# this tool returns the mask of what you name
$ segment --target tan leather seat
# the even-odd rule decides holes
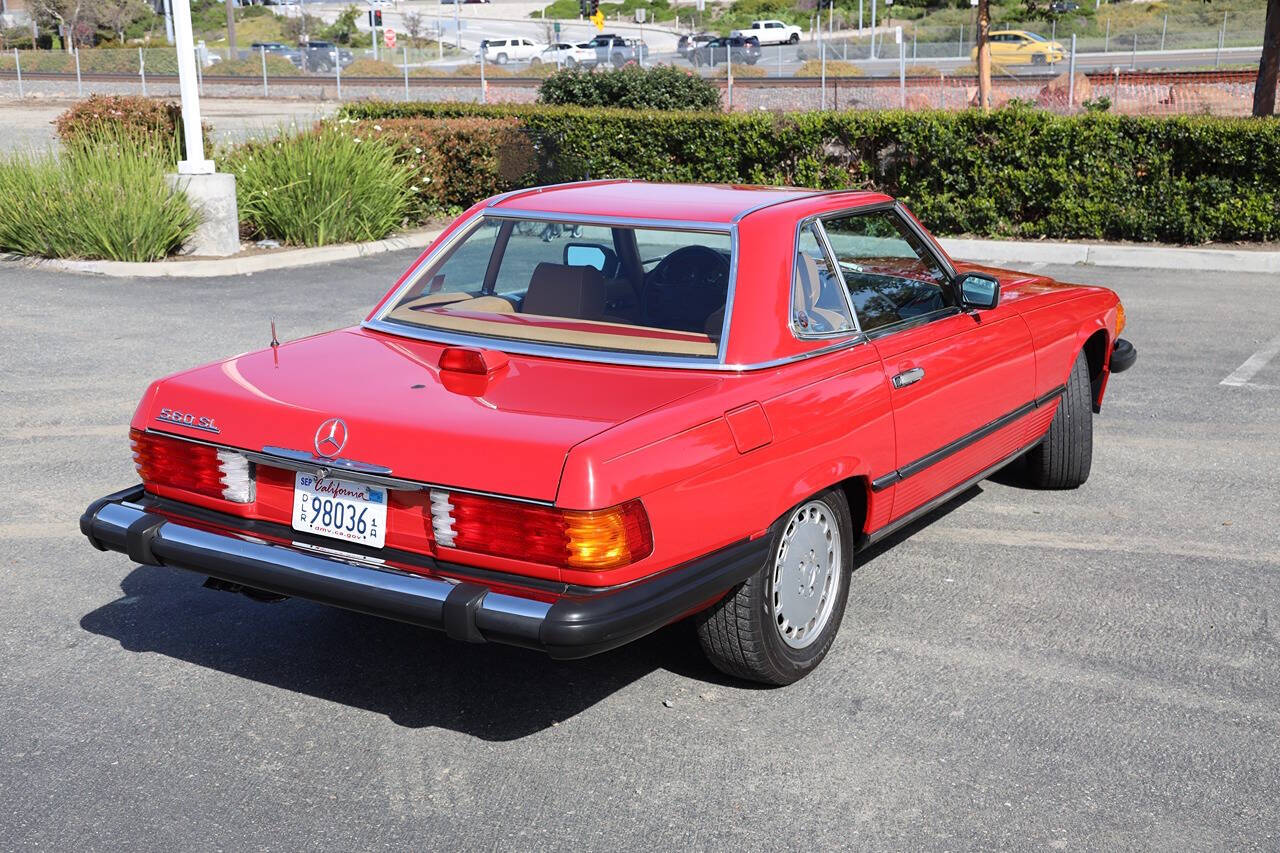
[[[820,307],[816,304],[821,296],[822,284],[821,274],[816,259],[800,251],[797,255],[796,273],[793,288],[793,310],[797,324],[804,331],[816,333],[848,330],[853,327],[842,312]],[[809,329],[804,329],[807,321]]]
[[[534,271],[522,305],[522,313],[567,318],[591,320],[603,320],[606,306],[606,284],[600,271],[591,266],[572,266],[543,262],[538,264]]]

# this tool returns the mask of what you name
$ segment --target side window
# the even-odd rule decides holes
[[[861,328],[865,332],[953,306],[954,300],[947,277],[920,240],[892,210],[824,220],[823,224]]]
[[[810,225],[800,232],[793,275],[791,309],[791,323],[794,331],[799,337],[853,332],[855,327],[848,311],[848,305],[842,293],[840,280],[832,269],[814,226]]]

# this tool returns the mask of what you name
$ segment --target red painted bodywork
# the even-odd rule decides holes
[[[873,193],[596,182],[512,194],[490,202],[500,210],[737,224],[737,280],[724,362],[759,368],[719,370],[632,366],[510,353],[504,365],[482,376],[439,370],[442,345],[358,327],[306,338],[176,374],[151,385],[135,413],[132,426],[254,451],[270,446],[310,451],[318,424],[335,415],[347,421],[350,437],[342,456],[390,467],[397,478],[548,502],[567,509],[601,509],[639,498],[648,514],[654,537],[653,553],[639,562],[606,572],[571,570],[455,551],[434,543],[423,492],[391,491],[386,545],[455,563],[583,585],[606,586],[635,580],[765,532],[788,508],[824,488],[842,484],[862,507],[861,532],[871,534],[1026,446],[1048,429],[1057,401],[1030,411],[934,465],[877,492],[872,482],[1062,386],[1078,353],[1092,335],[1104,336],[1107,354],[1116,336],[1116,294],[1103,288],[1065,284],[1040,276],[954,263],[956,269],[988,272],[1000,278],[1001,298],[995,309],[957,314],[807,358],[833,341],[797,339],[788,327],[795,228],[804,217],[891,202]],[[256,502],[244,506],[154,487],[159,495],[241,516],[290,524],[293,473],[259,464]],[[217,436],[156,419],[161,408],[215,418]],[[927,379],[899,390],[889,377],[914,367],[925,368]]]

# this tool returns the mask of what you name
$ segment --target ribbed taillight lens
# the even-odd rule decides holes
[[[253,465],[242,455],[234,451],[136,430],[129,431],[137,472],[145,485],[160,485],[239,503],[251,503],[256,498]]]
[[[495,556],[581,570],[607,570],[637,562],[652,553],[652,535],[646,512],[637,499],[607,509],[590,511],[566,510],[462,493],[433,490],[431,494],[432,528],[437,545]]]

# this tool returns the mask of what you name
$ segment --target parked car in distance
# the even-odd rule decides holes
[[[301,69],[304,63],[302,50],[279,42],[252,42],[251,47],[252,54],[259,54],[263,52],[288,59],[296,67]]]
[[[350,65],[354,60],[354,56],[350,50],[340,47],[333,42],[312,40],[301,45],[305,68],[310,71],[321,72],[333,71],[339,62],[342,68]]]
[[[708,42],[715,40],[718,36],[712,33],[703,32],[691,35],[681,35],[678,40],[677,51],[681,57],[688,58],[689,52]]]
[[[714,39],[701,45],[689,54],[688,59],[696,66],[706,65],[713,66],[727,62],[731,58],[733,63],[740,64],[754,65],[759,61],[761,54],[760,46],[754,38],[746,38],[739,36],[732,36]]]
[[[561,42],[550,45],[539,55],[530,60],[531,64],[547,63],[571,68],[579,66],[590,68],[596,66],[597,58],[594,47],[588,42],[577,44]]]
[[[690,616],[708,659],[730,675],[771,684],[793,683],[819,665],[840,625],[858,552],[921,519],[1015,459],[1028,487],[1079,488],[1090,474],[1095,416],[1113,375],[1133,364],[1137,350],[1122,338],[1125,311],[1113,291],[953,260],[902,204],[876,192],[592,181],[511,192],[478,202],[449,226],[390,288],[360,325],[277,344],[263,311],[262,348],[152,382],[134,413],[129,434],[140,482],[91,503],[79,523],[93,547],[125,553],[129,562],[188,570],[210,578],[206,586],[262,599],[295,596],[437,629],[460,641],[510,643],[573,659],[612,649]]]
[[[590,43],[596,54],[596,65],[609,64],[616,68],[621,67],[629,62],[638,62],[648,57],[649,49],[645,43],[637,39],[626,38],[610,33],[602,33],[593,38]]]
[[[779,20],[758,20],[752,22],[749,28],[731,31],[730,35],[744,37],[755,37],[760,45],[789,44],[797,44],[801,38],[801,31],[799,27],[794,25],[788,25]]]
[[[1051,14],[1055,14],[1059,15],[1077,11],[1081,8],[1077,3],[1070,0],[1054,0],[1049,5],[1048,10]]]
[[[542,52],[546,49],[547,45],[537,43],[527,38],[504,38],[500,39],[483,39],[478,50],[472,55],[478,62],[482,55],[485,61],[500,65],[504,65],[512,61],[529,61],[539,57]]]
[[[1066,56],[1066,49],[1058,42],[1049,40],[1035,33],[1019,30],[1000,30],[990,32],[989,39],[992,63],[999,65],[1049,65],[1062,61]],[[970,53],[971,62],[977,62],[977,49],[975,46]]]

